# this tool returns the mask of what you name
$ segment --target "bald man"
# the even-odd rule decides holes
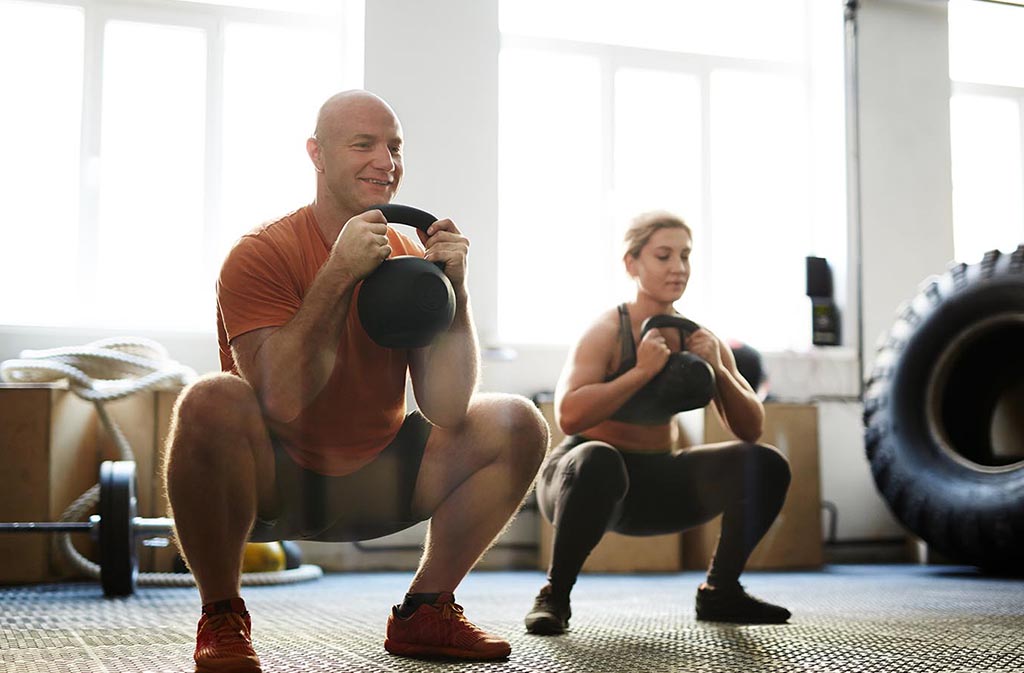
[[[329,98],[319,111],[315,133],[305,144],[316,177],[316,198],[310,204],[244,235],[227,256],[217,282],[219,348],[222,372],[203,377],[184,391],[175,407],[166,468],[166,487],[174,515],[178,545],[196,580],[202,603],[195,653],[196,672],[261,671],[250,635],[250,618],[239,590],[242,559],[246,542],[285,539],[359,540],[380,537],[429,519],[423,556],[403,601],[392,608],[386,627],[385,648],[395,655],[490,660],[509,656],[510,643],[471,624],[454,598],[455,588],[519,509],[548,446],[548,427],[531,402],[519,396],[477,393],[479,353],[466,284],[468,241],[451,219],[437,220],[417,242],[387,226],[383,215],[369,206],[393,200],[403,177],[403,133],[396,113],[384,100],[366,91],[346,91]],[[425,349],[387,350],[368,339],[351,304],[360,282],[390,255],[415,254],[443,264],[456,296],[456,315],[450,328]],[[406,414],[404,389],[410,377],[419,410]]]

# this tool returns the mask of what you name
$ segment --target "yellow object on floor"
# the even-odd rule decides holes
[[[242,571],[246,573],[255,572],[272,572],[285,570],[286,564],[285,554],[282,545],[278,542],[250,543],[246,544],[243,560]]]

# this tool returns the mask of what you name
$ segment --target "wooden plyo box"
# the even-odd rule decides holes
[[[582,568],[582,572],[605,573],[630,572],[674,572],[681,569],[682,555],[682,533],[653,536],[626,536],[615,533],[606,533],[588,557]],[[537,517],[540,522],[540,544],[538,558],[539,569],[547,570],[550,563],[553,533],[553,528],[542,515]],[[551,429],[551,444],[552,448],[562,441],[564,436],[555,422],[552,402],[542,402],[539,406]]]
[[[764,432],[759,442],[777,447],[789,459],[792,479],[785,503],[776,520],[753,552],[746,565],[747,569],[819,568],[823,561],[817,409],[814,405],[798,404],[766,403]],[[720,516],[709,523],[684,532],[684,569],[706,569],[714,552],[720,531]],[[704,415],[704,444],[734,440],[733,435],[723,427],[714,409],[708,406]]]
[[[118,449],[101,424],[93,404],[83,400],[60,384],[1,384],[0,389],[0,471],[6,484],[0,493],[0,521],[56,521],[67,506],[97,481],[101,461],[119,459]],[[159,472],[173,404],[180,390],[142,392],[106,405],[109,414],[121,428],[133,450],[137,465],[139,516],[151,517],[168,515]],[[51,550],[53,534],[0,533],[0,583],[51,581],[71,576],[74,569],[60,566]],[[173,550],[138,547],[140,570],[169,570],[174,557]],[[99,558],[89,535],[74,535],[76,547],[89,558]]]

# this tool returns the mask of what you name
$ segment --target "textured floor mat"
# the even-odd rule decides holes
[[[271,587],[246,587],[244,594],[252,614],[254,643],[268,673],[305,672],[447,671],[458,670],[548,673],[589,672],[736,671],[895,672],[1024,672],[1024,581],[983,577],[970,569],[933,566],[833,566],[816,573],[747,573],[743,579],[750,593],[789,607],[795,615],[789,624],[778,626],[736,626],[696,622],[692,602],[702,575],[694,573],[630,576],[584,575],[575,589],[570,633],[555,638],[526,635],[522,620],[544,578],[537,572],[473,572],[456,594],[472,621],[511,640],[514,649],[509,661],[488,663],[421,662],[388,655],[383,648],[383,630],[390,605],[402,598],[410,573],[333,574],[315,582]],[[190,671],[199,596],[194,589],[143,587],[129,599],[104,599],[95,583],[0,588],[0,670],[4,673]]]

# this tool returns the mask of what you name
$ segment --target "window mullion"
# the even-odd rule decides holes
[[[1019,154],[1021,169],[1021,197],[1023,202],[1024,200],[1024,89],[1017,98],[1018,108],[1018,121],[1020,130],[1019,137],[1019,146],[1020,154]],[[1019,242],[1024,245],[1024,222],[1021,222],[1021,226],[1019,232]],[[1022,203],[1022,207],[1024,207],[1024,203]]]
[[[221,140],[224,128],[223,92],[224,87],[225,32],[226,20],[218,19],[207,29],[207,60],[206,119],[204,195],[203,269],[213,269],[220,261],[215,254],[220,249],[223,215],[223,144]]]
[[[603,201],[601,229],[604,239],[610,243],[607,249],[611,251],[611,243],[614,239],[616,209],[612,197],[616,192],[615,177],[614,173],[615,165],[614,155],[616,138],[615,91],[615,74],[619,65],[612,49],[606,48],[601,50],[599,57],[601,72],[601,86],[602,112],[601,116],[602,136],[602,149],[601,188]],[[610,252],[604,268],[614,268],[614,254]],[[599,274],[608,283],[609,274]],[[606,286],[603,293],[608,294],[612,287]]]
[[[77,272],[77,290],[79,301],[74,302],[80,309],[88,310],[91,304],[87,298],[94,295],[97,282],[97,264],[99,245],[100,174],[103,74],[104,28],[107,18],[106,14],[92,2],[85,6],[85,28],[83,62],[83,78],[80,158],[79,229]]]
[[[702,294],[704,298],[703,305],[708,313],[703,319],[712,320],[711,312],[716,304],[714,295],[716,290],[712,275],[714,246],[714,211],[712,183],[713,178],[712,167],[711,86],[711,66],[704,66],[698,74],[701,105],[701,194],[702,208],[699,232],[700,240],[694,245],[700,247],[700,257],[706,261],[698,266],[698,282],[700,287],[704,288]]]

